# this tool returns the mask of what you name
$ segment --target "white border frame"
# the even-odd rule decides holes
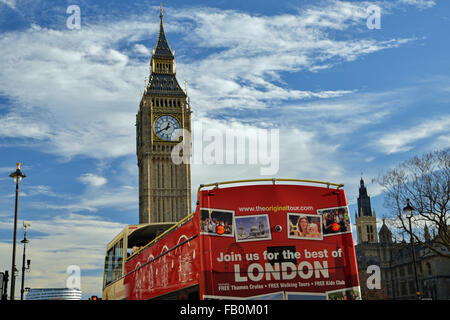
[[[287,218],[286,223],[287,235],[288,239],[301,240],[323,240],[324,235],[323,230],[323,223],[322,216],[319,214],[313,214],[299,213],[287,212],[286,215]],[[300,237],[292,236],[290,235],[289,226],[290,218],[289,220],[289,215],[298,215],[300,220],[301,216],[312,216],[318,218],[319,218],[320,222],[321,237],[320,238]]]
[[[209,236],[228,237],[234,237],[235,235],[235,227],[234,223],[235,223],[234,219],[235,215],[235,211],[233,210],[218,209],[201,207],[200,210],[200,234],[203,235]],[[203,210],[209,210],[222,212],[231,213],[232,230],[231,234],[225,234],[225,233],[221,235],[216,233],[208,232],[203,231],[201,223],[202,223],[202,219],[201,212]]]
[[[329,234],[325,234],[323,228],[323,223],[322,226],[322,231],[323,237],[333,236],[343,234],[352,233],[352,228],[349,210],[348,207],[348,205],[344,206],[334,207],[327,208],[317,209],[317,214],[321,216],[322,216],[322,223],[323,221],[323,211],[329,211],[327,210],[337,209],[346,208],[349,219],[349,225],[350,230],[343,232],[333,233]]]
[[[248,242],[259,241],[272,240],[271,228],[269,216],[268,214],[258,214],[256,215],[250,215],[234,216],[234,220],[235,232],[235,238],[236,242]],[[238,239],[238,230],[237,223],[236,219],[243,218],[253,218],[262,217],[260,216],[265,216],[266,218],[268,234],[268,237],[262,238],[245,239],[243,240]]]

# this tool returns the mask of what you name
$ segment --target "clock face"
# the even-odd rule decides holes
[[[168,115],[164,115],[156,119],[154,123],[154,130],[156,134],[160,139],[169,141],[172,140],[172,135],[174,132],[174,130],[181,128],[177,119],[173,117]]]

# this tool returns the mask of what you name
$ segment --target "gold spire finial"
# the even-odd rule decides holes
[[[21,163],[19,161],[17,164],[16,162],[17,168],[17,170],[20,170]]]

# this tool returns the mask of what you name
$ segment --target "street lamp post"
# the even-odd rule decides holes
[[[405,215],[409,222],[410,241],[412,249],[413,257],[414,272],[415,280],[416,291],[417,299],[420,299],[420,292],[419,288],[417,272],[416,261],[415,247],[414,244],[412,232],[412,226],[411,221],[413,214],[414,208],[410,205],[410,201],[411,200],[407,199],[407,206],[403,208],[403,211]]]
[[[22,274],[21,291],[21,300],[23,300],[25,290],[24,287],[25,275],[25,271],[30,269],[30,266],[31,260],[27,260],[27,267],[25,267],[26,255],[26,244],[30,242],[27,238],[27,227],[31,227],[31,222],[24,221],[23,223],[24,229],[24,239],[20,242],[24,244],[23,253]]]
[[[17,167],[15,172],[11,173],[9,176],[14,179],[15,184],[16,182],[15,203],[15,213],[14,220],[13,243],[12,263],[11,272],[11,283],[10,300],[14,300],[15,285],[16,269],[15,261],[16,245],[17,222],[18,210],[19,185],[23,178],[27,177],[20,169],[20,163],[17,163]]]

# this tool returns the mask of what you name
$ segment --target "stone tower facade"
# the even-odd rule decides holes
[[[358,202],[358,211],[355,215],[355,221],[357,232],[358,245],[363,242],[376,243],[378,242],[376,222],[376,215],[374,209],[372,213],[370,198],[367,193],[367,189],[364,184],[364,181],[361,177],[360,184]]]
[[[181,129],[185,129],[191,132],[191,111],[189,101],[187,96],[180,86],[176,78],[176,68],[174,54],[171,50],[166,38],[163,26],[163,17],[161,8],[160,21],[160,28],[157,43],[150,62],[151,73],[140,102],[139,109],[136,118],[136,141],[137,159],[139,171],[139,223],[176,222],[191,213],[191,188],[190,163],[174,164],[171,154],[175,146],[181,142],[181,138],[175,138],[175,134]]]

